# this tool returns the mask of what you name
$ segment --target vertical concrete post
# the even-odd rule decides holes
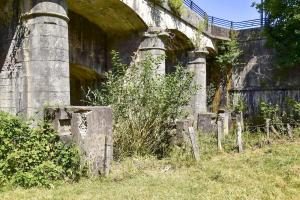
[[[29,0],[25,1],[20,1],[22,13],[22,24],[26,29],[28,34],[24,39],[21,51],[21,61],[24,72],[25,70],[24,84],[23,88],[24,92],[23,111],[26,116],[31,116],[38,112],[41,112],[44,106],[63,106],[70,105],[70,92],[69,69],[69,51],[68,28],[67,4],[66,0]]]
[[[237,144],[239,153],[242,153],[243,151],[242,132],[242,128],[240,120],[238,120],[237,123]]]
[[[197,114],[202,114],[207,112],[207,100],[206,79],[206,55],[209,53],[205,50],[194,50],[196,51],[192,51],[188,52],[189,60],[187,67],[190,71],[194,72],[195,75],[194,80],[194,84],[196,84],[199,88],[197,92],[193,98],[192,96],[191,105],[192,109],[195,116],[199,115]]]
[[[221,151],[222,151],[223,147],[222,149],[222,139],[223,135],[222,130],[222,123],[219,119],[217,122],[217,140],[218,150]]]
[[[151,55],[155,58],[160,57],[164,57],[161,62],[159,66],[157,66],[157,73],[163,75],[166,73],[166,63],[165,65],[166,50],[165,46],[164,41],[168,36],[168,33],[157,27],[150,27],[146,33],[144,35],[144,39],[141,44],[139,48],[139,56],[140,60],[146,59],[147,55]]]

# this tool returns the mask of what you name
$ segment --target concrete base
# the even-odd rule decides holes
[[[207,134],[216,133],[217,131],[216,116],[217,118],[216,114],[212,113],[206,113],[204,114],[198,114],[197,126],[197,130],[198,130],[202,133]]]
[[[80,148],[83,154],[83,162],[87,163],[90,171],[90,175],[94,176],[103,175],[108,175],[110,168],[110,164],[113,158],[113,150],[112,127],[112,111],[110,107],[67,107],[63,108],[53,108],[47,109],[45,116],[48,120],[51,120],[54,126],[62,140],[66,142],[75,142]]]

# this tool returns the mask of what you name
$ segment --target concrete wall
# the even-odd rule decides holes
[[[24,29],[20,29],[18,25],[19,11],[19,7],[18,3],[12,0],[1,2],[0,7],[1,11],[0,28],[0,87],[0,109],[9,112],[14,113],[18,113],[22,111],[22,99],[24,99],[23,86],[23,78],[24,74],[19,61],[17,57],[18,57],[23,36]]]
[[[187,52],[194,48],[193,40],[197,31],[197,23],[204,20],[190,10],[181,17],[175,16],[168,7],[157,7],[145,0],[138,1],[134,0],[110,0],[104,1],[100,0],[90,1],[80,0],[76,1],[68,0],[31,0],[25,1],[15,0],[0,1],[1,16],[6,20],[1,20],[0,27],[1,38],[0,55],[1,70],[0,75],[0,109],[16,114],[23,114],[29,117],[42,110],[44,106],[56,106],[81,105],[82,94],[81,87],[94,86],[101,80],[104,72],[111,68],[111,49],[120,52],[121,58],[126,64],[130,64],[135,58],[144,39],[144,34],[150,26],[157,26],[169,36],[163,39],[164,46],[167,56],[166,64],[168,72],[172,71],[178,62],[187,64]],[[215,48],[214,40],[208,34],[200,42],[211,49]],[[195,24],[192,19],[197,19]]]
[[[69,11],[68,15],[70,19],[69,26],[69,34],[70,56],[70,63],[78,65],[85,66],[96,72],[100,74],[106,71],[107,65],[107,57],[108,51],[107,53],[108,39],[107,34],[99,27],[93,23],[92,23],[82,16],[71,11]]]
[[[285,100],[288,97],[300,101],[300,66],[296,66],[292,69],[282,70],[276,70],[275,57],[281,55],[276,55],[275,51],[266,47],[266,39],[261,36],[260,29],[253,29],[251,30],[244,30],[239,32],[239,40],[243,54],[240,65],[234,68],[233,79],[233,87],[232,92],[234,95],[234,102],[241,96],[247,105],[249,114],[253,114],[258,113],[259,103],[263,101],[279,105],[284,108]]]

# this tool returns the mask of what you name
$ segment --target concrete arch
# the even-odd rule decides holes
[[[139,32],[147,29],[147,25],[139,15],[130,7],[126,4],[119,0],[95,0],[91,1],[83,0],[68,0],[69,10],[78,14],[87,19],[101,28],[105,32],[112,36],[122,36],[136,32]]]
[[[168,29],[166,30],[169,34],[169,36],[168,40],[165,41],[167,50],[191,50],[195,48],[195,46],[190,38],[187,36],[182,32],[176,29]]]
[[[144,0],[121,0],[139,15],[141,19],[145,22],[148,27],[153,26],[160,27],[161,29],[178,30],[178,31],[184,33],[191,41],[195,40],[197,33],[197,28],[178,17],[171,12],[158,6],[154,6],[150,1]],[[201,46],[208,47],[206,48],[216,49],[216,46],[213,40],[209,37],[205,35],[204,35],[201,42]]]

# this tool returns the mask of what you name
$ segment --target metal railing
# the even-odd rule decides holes
[[[205,19],[207,19],[209,24],[221,27],[235,30],[239,30],[253,28],[257,28],[265,26],[266,22],[266,18],[256,19],[238,22],[235,22],[219,18],[211,16],[210,16],[202,9],[195,3],[191,0],[183,0],[184,4],[200,16]]]

